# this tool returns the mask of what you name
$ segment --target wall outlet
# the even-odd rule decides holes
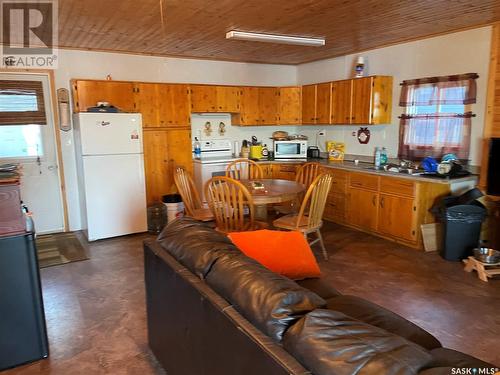
[[[353,137],[356,137],[357,136],[357,132],[353,131],[352,134]]]
[[[326,130],[323,129],[323,130],[318,131],[318,134],[316,135],[321,136],[325,136],[326,134]]]

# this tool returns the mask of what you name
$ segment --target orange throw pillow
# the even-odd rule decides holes
[[[318,265],[309,245],[303,235],[297,231],[285,231],[259,230],[258,231],[232,232],[227,235],[235,245],[246,255],[254,259],[272,271],[295,280],[307,278],[320,277],[320,270]]]

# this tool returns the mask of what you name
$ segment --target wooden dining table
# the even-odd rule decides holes
[[[267,205],[291,201],[297,198],[299,194],[305,190],[304,184],[294,181],[279,179],[253,179],[251,180],[241,180],[240,182],[247,187],[253,199],[255,210],[255,217],[259,220],[267,220]]]

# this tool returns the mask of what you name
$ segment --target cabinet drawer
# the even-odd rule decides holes
[[[298,165],[292,164],[293,165],[287,164],[279,164],[279,171],[282,172],[296,172],[297,166]]]
[[[380,191],[384,193],[388,193],[398,195],[410,196],[411,197],[415,196],[415,182],[405,179],[400,178],[382,177],[380,181]]]
[[[372,175],[368,174],[355,173],[351,173],[350,176],[350,186],[352,187],[356,187],[373,190],[378,190],[379,186],[379,176]]]

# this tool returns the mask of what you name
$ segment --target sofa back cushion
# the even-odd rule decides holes
[[[281,341],[284,331],[297,320],[307,313],[317,308],[326,306],[326,302],[320,297],[314,293],[301,287],[293,281],[269,270],[254,260],[244,255],[228,254],[217,259],[206,277],[206,282],[218,293],[237,308],[236,309],[259,329],[277,341]]]
[[[432,358],[429,352],[423,348],[400,337],[335,311],[318,309],[309,313],[286,331],[283,342],[283,347],[315,375],[349,375],[353,374],[362,375],[376,374],[393,375],[406,375],[415,374],[431,362]]]
[[[187,217],[183,217],[168,224],[160,234],[157,239],[158,243],[172,255],[179,262],[200,278],[204,278],[216,260],[221,256],[228,254],[241,254],[241,251],[222,233],[216,231],[208,225]]]
[[[441,343],[432,335],[418,326],[393,312],[371,302],[355,296],[343,295],[327,299],[328,309],[341,312],[351,317],[383,329],[417,344],[429,350],[441,347]]]

